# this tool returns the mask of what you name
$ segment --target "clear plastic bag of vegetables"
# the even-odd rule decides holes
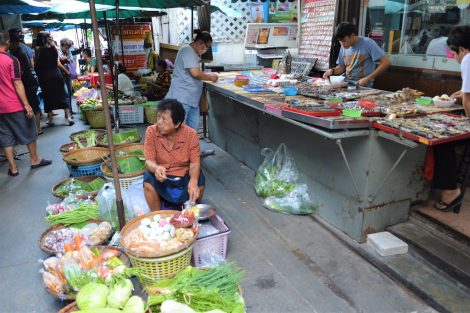
[[[116,229],[119,225],[117,211],[116,198],[115,189],[113,183],[106,183],[103,187],[99,192],[96,198],[98,203],[99,217],[104,220],[111,222],[112,227]]]
[[[268,148],[264,148],[261,153],[265,158],[263,162],[260,166],[256,174],[255,181],[255,189],[257,194],[262,197],[265,198],[269,196],[283,196],[289,193],[295,189],[297,181],[299,180],[299,173],[294,160],[288,153],[286,145],[282,143],[275,152]]]
[[[290,214],[305,215],[312,214],[316,208],[313,203],[312,203],[308,194],[308,188],[306,184],[297,184],[291,192],[284,196],[279,197],[277,196],[271,196],[266,198],[264,202],[264,206],[272,211]]]

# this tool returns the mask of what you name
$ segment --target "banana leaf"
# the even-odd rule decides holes
[[[104,186],[105,182],[102,178],[99,177],[89,183],[86,183],[75,179],[69,180],[61,184],[55,191],[55,193],[61,196],[66,196],[73,192],[73,193],[82,192],[93,192],[98,191]]]
[[[136,129],[133,129],[128,131],[120,133],[113,134],[113,140],[114,144],[120,144],[132,142],[141,140],[141,137],[139,133]],[[107,135],[106,134],[103,138],[103,142],[104,144],[108,144],[109,143]]]
[[[145,161],[138,157],[132,157],[128,158],[116,160],[120,169],[123,174],[129,174],[137,172],[143,170],[145,167]]]

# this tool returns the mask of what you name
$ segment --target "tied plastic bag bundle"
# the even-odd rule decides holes
[[[293,214],[311,214],[315,211],[315,207],[311,201],[308,192],[308,186],[300,181],[300,175],[294,160],[288,153],[286,145],[282,143],[275,152],[267,148],[263,149],[261,153],[265,158],[257,172],[255,180],[255,188],[258,195],[265,198],[264,205],[269,209],[278,212]]]
[[[150,212],[150,209],[145,198],[143,186],[143,182],[144,181],[140,180],[133,183],[127,190],[124,197],[125,215],[127,221],[139,216]]]
[[[289,193],[294,189],[299,178],[299,173],[294,161],[287,151],[286,145],[282,143],[275,152],[268,148],[263,149],[261,153],[265,158],[263,162],[256,173],[255,184],[255,189],[257,194],[262,197],[265,198],[269,196],[283,196]]]
[[[117,229],[119,226],[117,211],[116,199],[115,190],[113,183],[106,183],[99,192],[96,198],[98,202],[99,217],[104,220],[109,221],[114,229]]]
[[[290,193],[282,197],[272,196],[266,198],[264,202],[264,206],[273,211],[278,212],[289,214],[293,214],[304,215],[312,214],[316,208],[310,200],[308,193],[308,188],[306,184],[298,184]]]

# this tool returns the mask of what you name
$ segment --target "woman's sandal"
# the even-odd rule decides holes
[[[439,211],[444,212],[450,212],[454,210],[456,208],[461,205],[463,199],[463,195],[461,194],[449,204],[441,200],[433,205],[434,208]]]
[[[17,170],[16,172],[12,172],[9,168],[8,172],[8,176],[13,176],[11,177],[18,176],[19,175],[19,171]]]

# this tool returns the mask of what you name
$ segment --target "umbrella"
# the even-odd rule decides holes
[[[124,9],[129,7],[138,8],[149,8],[162,9],[184,7],[193,7],[202,5],[208,2],[203,0],[119,0],[119,8]],[[113,6],[116,4],[116,0],[96,0],[95,3],[98,4],[109,5]],[[88,2],[88,0],[79,0],[83,2]]]
[[[2,0],[0,6],[0,15],[11,14],[17,14],[40,13],[50,10],[50,6],[40,3],[31,1],[27,3],[23,1],[19,0]]]
[[[62,21],[68,19],[90,19],[91,17],[90,11],[79,12],[75,13],[56,13],[51,11],[44,13],[35,15],[31,14],[26,15],[22,15],[22,20],[26,22],[29,21],[54,20]],[[126,10],[120,10],[119,14],[119,18],[124,19],[124,18],[141,17],[148,17],[159,16],[167,14],[159,11]],[[98,20],[102,20],[105,19],[105,14],[107,19],[112,19],[116,18],[116,13],[113,7],[113,10],[100,11],[96,11]]]

